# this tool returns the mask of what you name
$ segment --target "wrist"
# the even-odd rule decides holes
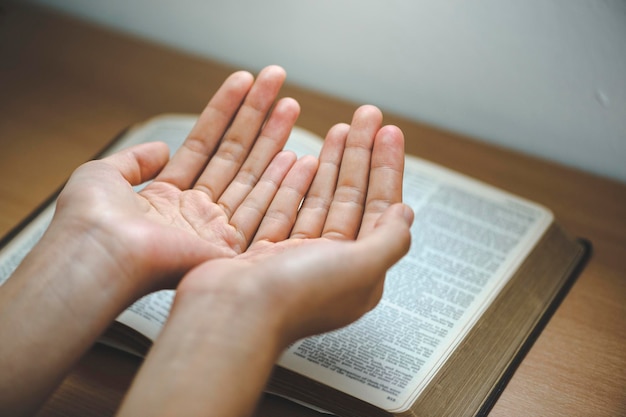
[[[55,217],[42,237],[29,256],[30,261],[24,263],[27,268],[29,265],[45,267],[49,273],[46,274],[55,286],[71,283],[76,290],[63,295],[74,296],[74,298],[87,298],[94,296],[93,292],[103,295],[116,297],[119,303],[124,302],[129,303],[141,295],[137,283],[138,279],[132,279],[132,274],[138,272],[130,270],[133,262],[129,262],[128,255],[121,244],[117,243],[114,232],[101,225],[81,221]],[[78,291],[83,292],[83,297],[75,297]],[[35,271],[31,271],[30,275],[35,275]]]
[[[0,348],[0,363],[7,372],[8,377],[0,378],[0,406],[13,407],[24,410],[25,415],[32,411],[49,395],[75,363],[128,304],[132,301],[134,289],[115,277],[118,270],[108,257],[103,255],[104,248],[87,232],[72,225],[54,220],[41,239],[22,262],[9,280],[0,287],[0,334],[9,335]],[[19,370],[19,375],[11,375],[11,370]]]
[[[259,278],[258,271],[251,271],[255,267],[245,268],[237,268],[226,274],[222,273],[218,265],[221,261],[213,261],[199,268],[202,272],[195,270],[185,277],[178,287],[172,313],[191,316],[201,314],[204,322],[213,327],[217,327],[225,336],[243,334],[263,340],[265,344],[277,357],[286,345],[282,340],[282,335],[285,321],[282,312],[282,306],[265,285],[267,281]],[[215,264],[216,268],[210,268]]]
[[[282,351],[283,345],[280,341],[280,322],[272,307],[256,285],[241,284],[239,275],[220,276],[219,270],[210,277],[203,277],[202,283],[185,281],[179,288],[167,322],[146,359],[122,407],[120,415],[161,415],[166,414],[205,415],[208,408],[216,415],[247,415],[251,413],[270,375],[278,356]],[[237,401],[224,401],[225,398],[237,398]]]

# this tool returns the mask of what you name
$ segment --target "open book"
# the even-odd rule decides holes
[[[344,328],[298,341],[281,355],[267,390],[340,416],[448,416],[475,415],[488,411],[517,365],[571,284],[589,253],[586,242],[566,236],[548,209],[416,157],[407,156],[403,199],[416,211],[412,229],[413,241],[409,254],[388,272],[383,298],[378,306],[355,323]],[[174,291],[159,291],[143,298],[123,312],[101,341],[139,356],[145,354],[166,320]],[[180,145],[197,118],[190,115],[163,115],[133,127],[122,134],[104,151],[103,156],[137,143],[159,140],[168,143],[172,152]],[[54,197],[0,242],[0,283],[4,282],[44,232],[52,217],[54,206]],[[321,144],[320,137],[296,127],[285,147],[299,154],[318,154]]]

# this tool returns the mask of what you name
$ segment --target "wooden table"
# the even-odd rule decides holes
[[[1,6],[0,21],[0,236],[6,233],[64,182],[73,169],[100,150],[112,137],[127,126],[160,113],[173,112],[198,113],[224,78],[235,69],[115,33],[47,11],[9,3]],[[385,122],[400,125],[407,138],[407,150],[551,207],[560,221],[571,233],[591,239],[595,248],[592,259],[518,369],[490,414],[494,416],[626,416],[626,185],[499,148],[387,114]],[[112,416],[141,361],[98,345],[82,360],[41,412],[40,416]],[[283,93],[299,100],[303,109],[298,124],[321,135],[335,122],[349,121],[356,104],[287,85]],[[279,399],[266,396],[258,407],[257,416],[306,416],[314,413]]]

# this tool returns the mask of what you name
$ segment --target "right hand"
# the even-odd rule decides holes
[[[265,321],[266,315],[279,315],[282,346],[304,336],[337,328],[352,322],[377,304],[382,294],[385,272],[408,251],[410,244],[410,226],[413,220],[413,212],[408,206],[401,204],[404,155],[403,133],[395,126],[380,127],[383,115],[374,106],[363,106],[356,111],[351,126],[338,125],[329,132],[320,155],[319,169],[299,211],[299,195],[288,191],[298,183],[296,175],[288,174],[248,250],[235,258],[209,261],[191,271],[182,281],[178,289],[177,302],[183,302],[186,298],[214,292],[233,297],[232,303],[251,307],[242,309],[244,316],[248,310]],[[269,309],[261,313],[255,310],[255,304]]]

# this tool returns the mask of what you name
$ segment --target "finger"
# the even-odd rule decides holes
[[[298,210],[307,191],[315,175],[318,165],[317,157],[309,156],[304,156],[295,163],[283,181],[270,206],[266,213],[258,230],[254,237],[253,242],[264,240],[272,242],[278,242],[288,238],[296,220],[298,214]]]
[[[371,154],[375,136],[379,129],[382,122],[382,113],[376,107],[367,105],[361,107],[355,112],[348,135],[343,155],[336,189],[322,234],[324,237],[339,239],[354,239],[357,235],[361,223],[368,186]]]
[[[258,269],[271,269],[265,274],[276,278],[275,287],[279,287],[289,295],[290,304],[286,304],[287,312],[284,336],[291,341],[312,334],[328,331],[345,325],[357,319],[377,304],[381,297],[387,270],[408,252],[411,240],[410,227],[413,220],[413,212],[407,205],[397,204],[388,208],[379,219],[372,233],[365,238],[354,242],[319,240],[313,241],[312,245],[300,246],[291,251],[285,251],[267,263],[258,265]],[[353,260],[347,264],[346,259]]]
[[[350,126],[346,124],[339,124],[332,127],[325,138],[319,158],[319,166],[310,189],[306,195],[291,234],[291,238],[320,238],[335,191],[345,145]]]
[[[288,98],[279,101],[267,121],[252,150],[233,180],[222,194],[218,201],[229,218],[254,187],[274,156],[283,148],[296,121],[300,110],[299,104],[295,100]]]
[[[408,205],[401,203],[397,203],[387,207],[378,218],[372,228],[368,236],[357,241],[357,245],[367,248],[362,250],[370,250],[372,254],[377,254],[375,257],[381,262],[385,270],[390,267],[399,260],[402,256],[408,252],[411,240],[410,228],[414,220],[414,212]]]
[[[372,253],[370,259],[373,263],[366,269],[378,272],[369,276],[372,287],[368,301],[363,303],[368,311],[375,307],[381,299],[384,289],[384,280],[387,271],[409,251],[411,242],[411,235],[410,228],[414,219],[413,210],[407,205],[401,203],[388,206],[378,218],[366,238],[359,239],[356,243],[360,251]]]
[[[257,230],[281,184],[296,161],[297,157],[293,152],[287,151],[281,151],[270,164],[254,188],[233,214],[229,223],[238,231],[238,242],[234,242],[235,249],[240,253],[245,251]]]
[[[325,273],[320,270],[322,266],[318,266],[316,273],[320,276],[342,276],[341,281],[333,280],[332,285],[341,293],[358,295],[361,299],[358,304],[368,310],[375,306],[378,302],[382,293],[386,272],[408,252],[411,242],[410,228],[413,222],[414,216],[413,210],[406,204],[396,204],[387,208],[379,218],[370,234],[365,238],[352,242],[333,242],[343,245],[334,247],[333,254],[326,254],[327,262],[323,265],[329,270]],[[347,258],[353,260],[347,269],[344,260]],[[333,268],[344,269],[341,274],[332,271]],[[331,283],[326,283],[324,290],[329,292]]]
[[[205,168],[208,161],[214,153],[217,146],[249,91],[253,83],[253,76],[249,73],[242,70],[229,76],[210,100],[186,139],[156,180],[170,183],[182,190],[189,189]]]
[[[118,152],[102,159],[102,161],[112,166],[132,185],[138,185],[155,177],[166,164],[169,158],[169,152],[168,147],[165,143],[159,142],[150,142],[133,146]]]
[[[370,233],[382,213],[391,205],[402,201],[402,193],[404,162],[404,139],[402,131],[395,126],[385,126],[379,130],[375,138],[372,155],[367,194],[364,212],[359,232],[359,237]]]
[[[206,192],[213,201],[217,201],[223,192],[233,179],[247,158],[285,79],[286,75],[282,68],[275,66],[270,66],[260,72],[254,84],[219,146],[215,154],[209,162],[206,168],[195,183],[194,188]],[[271,160],[274,155],[270,155],[267,161]]]
[[[365,311],[369,311],[377,305],[383,294],[386,272],[410,250],[411,236],[410,228],[414,219],[414,211],[406,204],[394,204],[386,209],[377,220],[371,232],[366,238],[357,240],[352,248],[353,252],[350,259],[359,259],[360,261],[353,265],[359,285],[365,289],[364,294],[370,293],[362,299],[361,304]],[[357,289],[353,288],[354,293],[358,293]]]

